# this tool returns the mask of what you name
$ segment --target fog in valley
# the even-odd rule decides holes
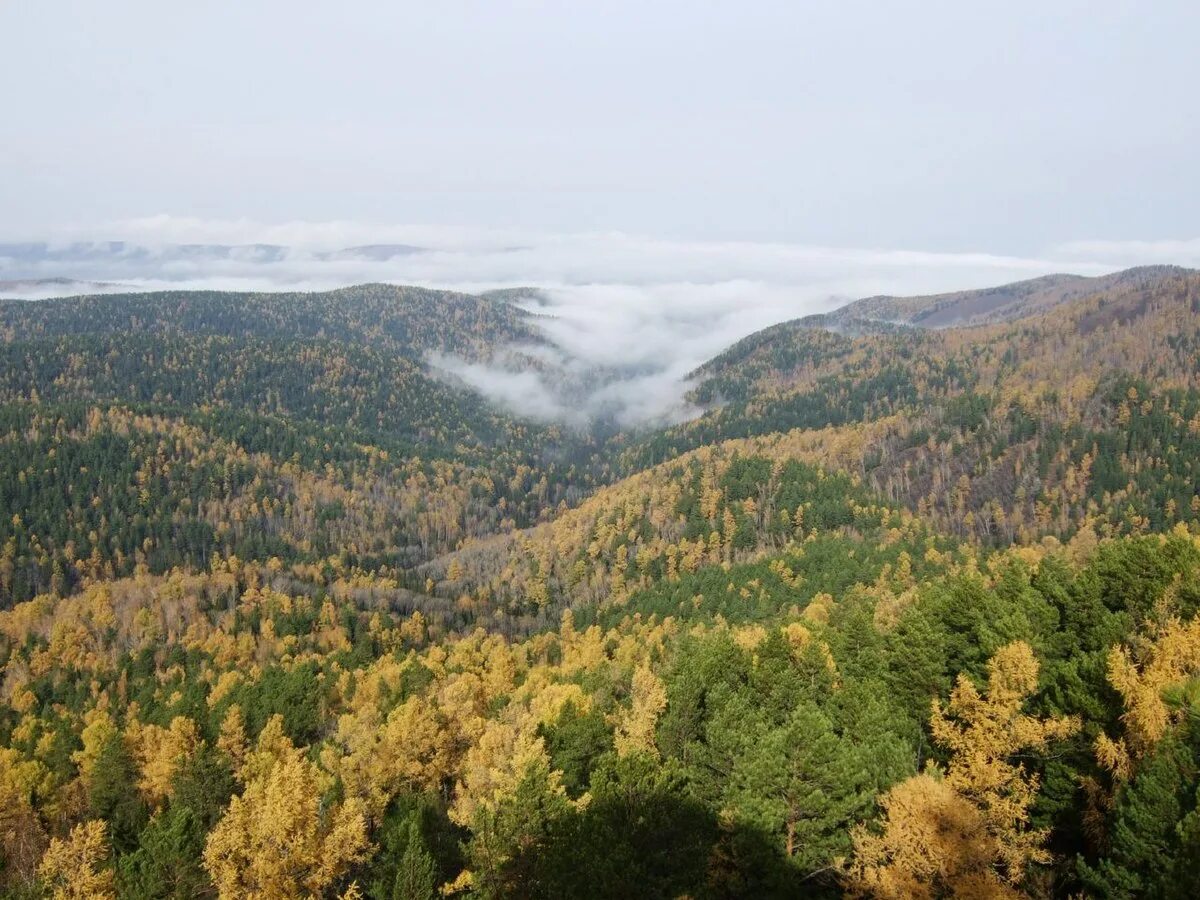
[[[429,358],[428,364],[518,414],[582,427],[601,419],[623,427],[682,420],[697,412],[685,401],[689,372],[739,339],[768,325],[828,310],[858,298],[880,294],[907,295],[990,286],[1056,272],[1094,275],[1165,257],[1200,261],[1200,245],[1075,242],[1033,257],[967,253],[821,247],[786,243],[666,240],[616,232],[560,234],[515,230],[373,225],[343,222],[270,225],[157,216],[56,233],[50,240],[0,243],[0,295],[33,299],[80,293],[194,289],[253,291],[326,290],[369,281],[417,285],[475,293],[504,288],[528,288],[505,297],[531,313],[548,343],[536,348],[504,348],[485,364],[443,356]]]

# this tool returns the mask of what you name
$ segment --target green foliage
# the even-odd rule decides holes
[[[297,744],[308,744],[316,739],[324,724],[320,686],[316,665],[309,664],[289,668],[273,666],[265,670],[257,681],[241,689],[234,696],[244,713],[248,734],[257,735],[274,714],[282,716],[285,733]]]
[[[484,898],[519,896],[563,896],[557,893],[541,894],[548,870],[553,871],[555,842],[564,823],[572,820],[567,800],[552,788],[549,769],[533,766],[524,775],[513,792],[493,808],[482,808],[472,828],[472,836],[465,848],[465,855],[473,873],[475,894]]]
[[[418,823],[410,823],[409,837],[398,865],[392,892],[392,900],[433,900],[437,895],[437,881],[434,860],[427,850]]]
[[[460,849],[461,832],[449,821],[438,797],[404,793],[396,798],[389,807],[374,837],[378,849],[364,879],[364,886],[374,900],[427,900],[437,895],[437,888],[445,881],[452,878],[462,864]]]
[[[585,713],[580,713],[573,702],[568,702],[557,720],[551,726],[543,726],[541,730],[553,768],[561,771],[563,785],[571,798],[578,798],[587,790],[593,770],[598,760],[613,748],[613,736],[601,712],[595,708]]]
[[[93,817],[106,820],[109,824],[111,845],[118,851],[130,850],[137,846],[139,835],[148,817],[148,812],[137,791],[137,770],[119,734],[114,734],[102,744],[97,755],[88,789],[90,811]]]
[[[671,766],[660,766],[644,755],[634,754],[624,757],[606,756],[592,776],[590,804],[570,824],[551,849],[546,897],[591,896],[614,898],[633,896],[674,897],[698,890],[704,883],[705,861],[718,833],[712,813],[688,797],[681,774]],[[589,866],[577,865],[580,858],[589,860]]]
[[[1095,864],[1079,860],[1080,878],[1094,896],[1104,898],[1193,898],[1200,889],[1200,875],[1193,864],[1200,854],[1200,809],[1197,805],[1200,788],[1200,745],[1192,725],[1164,739],[1149,758],[1143,761],[1133,778],[1119,788],[1110,817],[1110,846]]]

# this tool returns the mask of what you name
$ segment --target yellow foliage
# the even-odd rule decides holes
[[[417,610],[401,624],[399,630],[402,638],[412,644],[417,645],[423,644],[427,637],[427,627],[424,616]]]
[[[767,630],[760,624],[750,624],[733,630],[732,635],[734,642],[743,649],[749,652],[757,648],[767,638]]]
[[[444,896],[451,896],[462,893],[471,889],[474,885],[474,874],[469,870],[463,870],[454,880],[445,884],[441,887],[439,892]]]
[[[473,825],[482,810],[494,810],[499,803],[512,794],[530,769],[536,766],[549,770],[549,761],[542,738],[536,736],[530,721],[513,722],[490,720],[476,743],[468,750],[449,814],[452,820],[463,826]],[[549,772],[550,791],[564,793],[558,772]]]
[[[1038,664],[1030,646],[1018,640],[998,650],[988,663],[988,690],[984,697],[968,678],[960,675],[945,712],[935,699],[930,723],[935,741],[952,752],[945,782],[977,805],[983,812],[990,831],[998,838],[999,859],[1015,883],[1029,862],[1046,862],[1049,858],[1042,848],[1044,833],[1027,829],[1029,810],[1038,790],[1038,778],[1025,772],[1023,766],[1008,761],[1018,751],[1043,749],[1049,741],[1065,738],[1078,730],[1080,724],[1076,718],[1061,717],[1040,719],[1022,714],[1021,707],[1037,686]]]
[[[253,750],[246,753],[241,772],[241,780],[245,782],[265,776],[280,763],[301,757],[301,753],[283,731],[283,717],[277,713],[270,718],[258,736]]]
[[[658,751],[654,741],[654,732],[659,718],[667,703],[666,687],[647,665],[641,665],[634,671],[631,690],[632,698],[631,708],[618,714],[614,736],[616,751],[621,757],[636,751],[645,752],[657,757]]]
[[[236,704],[232,704],[228,709],[220,727],[217,743],[217,748],[228,757],[234,774],[240,778],[241,772],[248,749],[243,716],[240,707]]]
[[[897,625],[904,611],[916,603],[918,596],[916,588],[910,588],[897,595],[889,589],[883,589],[876,603],[873,615],[873,622],[877,629],[884,631],[889,631]]]
[[[242,673],[237,670],[230,670],[220,674],[209,693],[207,699],[207,703],[210,708],[217,706],[229,693],[240,685],[244,680]]]
[[[321,895],[353,865],[369,857],[366,820],[361,802],[354,797],[328,806],[322,801],[329,779],[299,753],[284,754],[268,771],[251,779],[242,795],[233,797],[225,814],[209,834],[204,853],[204,864],[222,900],[283,900]]]
[[[4,863],[3,875],[15,879],[29,879],[46,846],[46,836],[39,817],[33,806],[33,793],[47,788],[50,773],[41,761],[23,759],[17,751],[3,747],[0,751],[0,858]]]
[[[853,831],[854,857],[846,873],[849,896],[867,896],[892,900],[931,900],[945,896],[965,900],[1016,900],[1023,895],[1004,882],[993,867],[997,856],[996,838],[988,832],[982,812],[943,780],[930,773],[908,778],[890,790],[879,802],[887,825],[880,835],[860,826]]]
[[[931,772],[903,781],[880,800],[885,816],[881,834],[861,827],[854,832],[854,857],[845,873],[851,893],[887,898],[925,897],[1004,898],[1021,896],[1016,892],[1030,863],[1048,863],[1044,831],[1029,829],[1029,809],[1037,794],[1038,779],[1010,760],[1018,752],[1043,748],[1051,740],[1066,737],[1079,728],[1079,722],[1070,718],[1038,719],[1021,713],[1024,702],[1036,690],[1038,664],[1029,645],[1018,641],[1001,648],[988,663],[988,689],[983,695],[966,676],[960,676],[945,710],[936,699],[932,705],[931,725],[935,741],[952,753],[944,779]]]
[[[373,819],[381,815],[393,796],[402,788],[420,791],[437,789],[450,776],[454,765],[454,750],[451,730],[436,708],[421,696],[413,696],[391,711],[383,724],[372,727],[372,713],[355,716],[344,716],[339,720],[337,738],[343,749],[340,754],[327,753],[328,765],[341,777],[348,795],[361,799],[369,817]]]
[[[50,842],[39,867],[39,874],[54,900],[108,900],[115,897],[112,871],[105,866],[108,853],[106,823],[102,820],[91,820],[75,826],[66,839],[55,839]]]
[[[826,624],[829,620],[830,614],[834,605],[834,599],[830,594],[822,592],[814,596],[802,614],[805,619],[814,624]]]
[[[103,747],[118,734],[118,730],[107,709],[98,706],[85,716],[86,724],[81,733],[82,749],[72,754],[72,759],[78,767],[81,778],[86,786],[90,786],[93,777],[95,764]]]
[[[201,743],[198,727],[192,719],[182,716],[176,716],[167,729],[153,724],[145,725],[133,720],[127,728],[126,739],[142,773],[137,785],[151,806],[159,807],[172,795],[172,784],[182,762],[194,754]]]
[[[593,625],[581,633],[572,631],[569,638],[564,637],[562,645],[562,660],[560,667],[565,674],[574,674],[581,671],[590,671],[600,668],[607,660],[602,632],[598,626]]]
[[[784,626],[782,630],[785,638],[794,650],[800,650],[807,646],[812,637],[811,631],[801,623],[797,622],[792,622]]]
[[[1127,647],[1114,647],[1108,654],[1108,681],[1122,697],[1125,709],[1122,719],[1124,736],[1115,740],[1101,734],[1095,745],[1098,761],[1119,778],[1127,777],[1134,761],[1154,747],[1170,725],[1173,715],[1164,698],[1166,690],[1200,676],[1200,617],[1185,623],[1171,616],[1161,627],[1153,629],[1151,639],[1140,647],[1136,654]]]
[[[558,720],[567,704],[572,704],[578,712],[587,712],[591,705],[590,699],[578,684],[572,682],[562,683],[544,683],[545,670],[527,679],[519,693],[522,701],[527,703],[532,719],[539,724],[548,725]]]

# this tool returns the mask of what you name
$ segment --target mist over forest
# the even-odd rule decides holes
[[[694,369],[745,336],[773,324],[829,310],[872,295],[911,295],[987,286],[1061,271],[1092,276],[1114,271],[1130,259],[1156,261],[1164,249],[1200,260],[1200,248],[1074,245],[1050,249],[1045,258],[816,247],[796,244],[663,240],[616,233],[550,234],[519,230],[380,226],[343,222],[272,225],[159,217],[112,223],[102,231],[63,230],[55,239],[0,243],[0,295],[33,299],[66,294],[191,289],[250,291],[326,290],[358,283],[387,282],[482,293],[496,291],[532,315],[547,343],[537,348],[514,346],[486,361],[468,361],[449,355],[430,356],[431,365],[518,415],[585,428],[602,421],[620,427],[678,423],[700,411],[686,399]]]

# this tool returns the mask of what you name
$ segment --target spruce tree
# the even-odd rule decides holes
[[[437,878],[435,862],[425,843],[419,815],[413,817],[409,823],[407,843],[397,869],[392,895],[393,900],[431,900],[436,896]]]

